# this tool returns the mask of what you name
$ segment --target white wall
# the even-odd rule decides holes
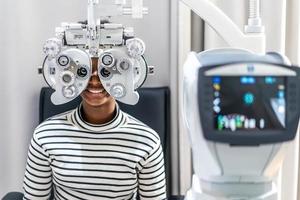
[[[41,75],[37,75],[37,66],[41,65],[43,58],[42,48],[43,44],[46,40],[54,35],[54,28],[60,25],[60,22],[74,22],[86,19],[86,0],[0,0],[0,72],[0,180],[0,199],[9,191],[21,191],[23,177],[28,145],[33,129],[38,123],[38,105],[40,88],[45,84]],[[136,31],[136,35],[144,40],[147,46],[146,55],[149,64],[156,66],[155,76],[149,78],[145,86],[168,86],[170,81],[169,73],[170,69],[169,47],[170,45],[169,35],[170,31],[170,0],[144,0],[145,5],[149,7],[150,14],[142,20],[122,19],[121,21],[134,26]]]

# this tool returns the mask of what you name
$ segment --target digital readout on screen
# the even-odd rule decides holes
[[[226,130],[234,131],[239,130],[281,130],[285,128],[286,112],[285,77],[260,76],[258,77],[248,76],[238,77],[220,76],[216,76],[212,78],[213,96],[214,128],[221,131]]]

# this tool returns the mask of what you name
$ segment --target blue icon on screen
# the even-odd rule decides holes
[[[272,77],[265,77],[265,83],[268,84],[274,84],[276,82],[276,78]]]
[[[283,99],[285,94],[284,95],[284,91],[279,91],[278,94],[278,98]]]
[[[243,84],[255,84],[256,80],[254,77],[251,77],[245,76],[240,78],[240,82]]]
[[[254,84],[255,82],[255,78],[253,77],[248,77],[248,83],[250,84]]]
[[[240,80],[242,84],[247,84],[248,82],[248,81],[247,77],[241,77]]]
[[[216,84],[220,84],[221,82],[221,77],[213,77],[213,83]]]
[[[246,95],[245,93],[243,98],[244,102],[246,105],[250,105],[254,103],[254,96],[251,92],[247,92]]]

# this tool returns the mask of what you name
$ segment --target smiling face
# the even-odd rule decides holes
[[[109,95],[109,94],[104,88],[98,76],[97,70],[98,68],[98,58],[92,58],[92,75],[88,83],[88,85],[86,89],[81,93],[81,96],[84,102],[85,103],[91,106],[96,107],[102,106],[106,104],[114,103],[115,101],[113,97]]]

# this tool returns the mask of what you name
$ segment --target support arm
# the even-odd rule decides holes
[[[244,34],[234,22],[220,9],[216,6],[209,0],[180,0],[190,8],[216,31],[231,47],[241,48],[249,50],[258,53],[265,54],[265,33],[258,33]]]

